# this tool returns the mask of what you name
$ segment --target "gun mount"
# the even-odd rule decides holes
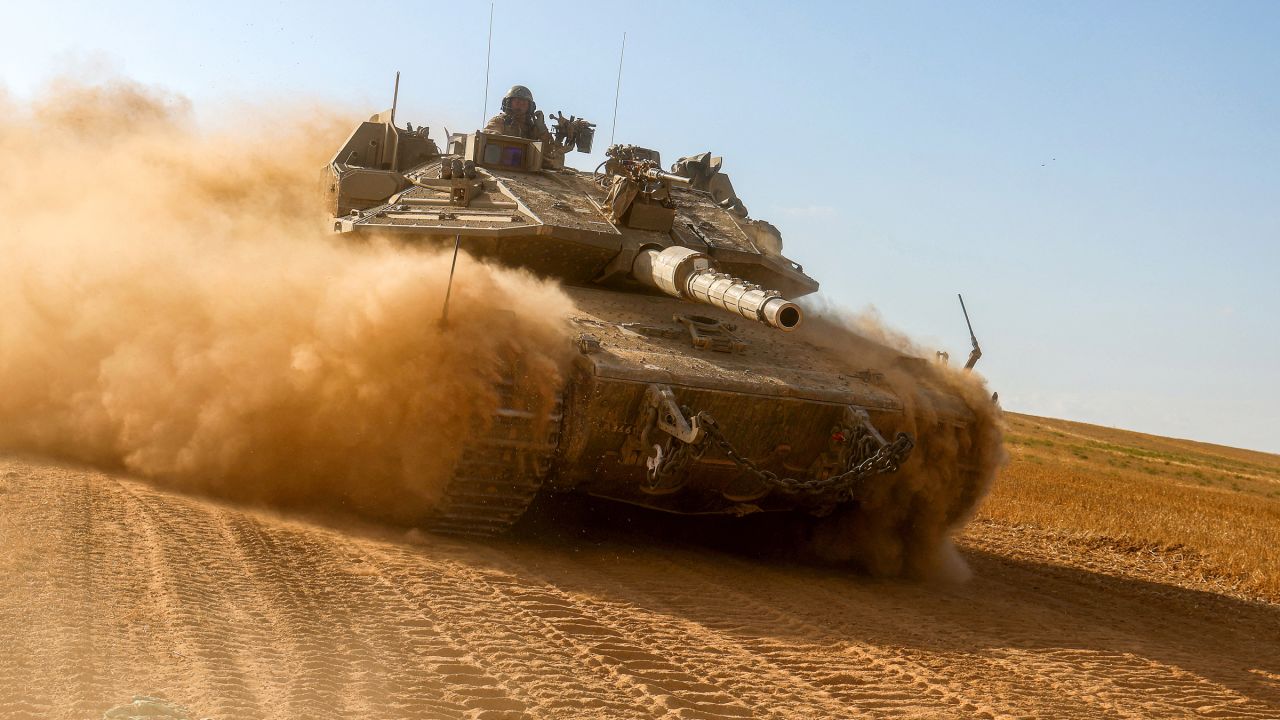
[[[557,113],[553,118],[554,124],[552,129],[554,142],[567,150],[574,149],[583,153],[591,153],[596,125],[583,118],[572,116],[565,118],[561,111],[557,111]]]
[[[643,230],[670,231],[675,218],[674,206],[671,199],[671,185],[689,186],[691,179],[661,170],[659,154],[655,151],[633,145],[613,145],[606,152],[606,160],[596,169],[596,183],[607,193],[603,206],[607,211],[612,222]]]

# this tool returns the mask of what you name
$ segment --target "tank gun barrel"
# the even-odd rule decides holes
[[[648,168],[642,172],[643,177],[654,181],[664,180],[673,183],[688,186],[692,184],[692,179],[687,177],[662,171],[657,168]]]
[[[781,296],[777,291],[767,290],[745,280],[717,271],[708,255],[686,247],[674,246],[663,249],[653,248],[643,249],[634,260],[631,273],[634,278],[675,297],[720,307],[748,319],[761,322],[784,331],[794,330],[802,321],[803,313],[799,306]]]

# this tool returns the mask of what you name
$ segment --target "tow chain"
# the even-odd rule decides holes
[[[661,488],[667,483],[674,481],[677,485],[681,485],[687,469],[700,460],[711,445],[704,439],[696,444],[688,444],[673,440],[674,448],[665,450],[659,445],[654,446],[655,456],[649,460],[649,489]]]
[[[769,486],[789,494],[814,496],[833,495],[841,499],[851,494],[858,481],[879,474],[896,472],[915,446],[909,434],[899,432],[893,441],[884,444],[872,454],[844,472],[824,478],[799,479],[780,476],[772,471],[760,469],[755,462],[738,451],[720,430],[715,420],[705,412],[698,412],[697,418],[707,435],[698,446],[684,445],[671,454],[677,462],[665,462],[656,474],[660,477],[682,470],[690,461],[700,458],[711,441],[741,470]]]

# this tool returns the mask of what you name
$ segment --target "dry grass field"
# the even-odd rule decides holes
[[[1006,414],[1009,461],[961,543],[981,547],[1001,537],[1000,545],[1007,548],[1020,533],[1039,538],[1037,555],[1044,556],[1044,537],[1060,543],[1061,557],[1093,570],[1133,574],[1148,579],[1227,594],[1235,597],[1280,602],[1280,456],[1065,421],[1010,413]]]

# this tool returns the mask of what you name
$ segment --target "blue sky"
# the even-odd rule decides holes
[[[599,3],[496,3],[490,111],[505,88],[516,82],[532,87],[542,109],[584,115],[599,123],[597,148],[607,145],[621,33],[628,35],[616,140],[658,147],[666,161],[708,149],[720,155],[753,216],[772,220],[784,233],[786,252],[822,281],[824,295],[853,309],[874,305],[888,323],[962,360],[969,344],[954,293],[963,291],[986,354],[979,365],[1009,409],[1280,452],[1280,89],[1280,3]],[[389,105],[393,71],[402,70],[400,118],[442,130],[473,129],[482,119],[488,3],[228,3],[216,5],[62,2],[56,17],[32,3],[8,8],[0,83],[20,99],[64,71],[108,66],[119,74],[185,94],[209,117],[245,101],[314,101],[352,110],[353,120]]]

